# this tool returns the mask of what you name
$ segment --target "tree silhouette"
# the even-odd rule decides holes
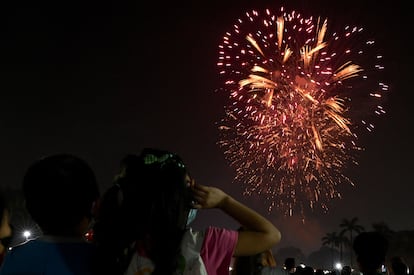
[[[343,231],[341,231],[337,238],[337,242],[339,246],[340,252],[340,261],[342,265],[343,263],[343,250],[344,246],[350,246],[350,241],[347,237]]]
[[[358,234],[359,233],[365,231],[364,227],[358,224],[358,219],[357,217],[353,217],[353,218],[349,220],[347,219],[343,219],[339,226],[344,229],[339,233],[342,235],[346,235],[344,234],[349,233],[349,239],[350,247],[351,245],[352,247],[353,239],[353,234],[354,232]],[[353,252],[352,248],[351,246],[350,252],[350,262],[351,268],[353,265]]]
[[[330,232],[332,233],[328,233],[323,237],[321,238],[322,242],[322,245],[330,246],[331,250],[332,258],[332,268],[334,268],[334,247],[338,247],[340,238],[337,232]]]
[[[389,228],[389,226],[384,222],[377,222],[372,224],[372,228],[375,229],[373,230],[380,233],[389,240],[391,239],[395,232]]]

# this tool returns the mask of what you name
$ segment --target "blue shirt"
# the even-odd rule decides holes
[[[92,274],[92,265],[94,261],[95,250],[95,246],[79,239],[45,236],[43,237],[29,241],[21,245],[14,247],[7,252],[0,270],[0,275],[60,275],[88,275]]]

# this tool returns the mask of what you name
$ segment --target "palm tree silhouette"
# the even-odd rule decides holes
[[[351,247],[350,252],[350,264],[352,268],[353,266],[353,252],[352,248],[353,240],[353,232],[357,233],[357,234],[364,231],[365,230],[364,227],[358,224],[358,219],[357,217],[353,217],[351,220],[345,219],[343,219],[339,226],[344,229],[339,233],[342,235],[343,235],[349,232],[349,242]]]
[[[338,245],[340,250],[340,260],[341,264],[345,264],[343,262],[343,256],[344,246],[349,246],[350,241],[349,240],[347,236],[345,236],[345,233],[341,231],[337,238]]]
[[[334,247],[337,247],[339,244],[339,238],[340,238],[337,232],[332,232],[330,233],[326,233],[326,235],[320,239],[322,240],[322,245],[325,245],[330,246],[331,250],[332,264],[332,268],[334,268]]]

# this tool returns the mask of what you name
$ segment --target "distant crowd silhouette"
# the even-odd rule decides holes
[[[283,275],[321,275],[329,273],[339,275],[337,271],[325,271],[318,267],[307,266],[296,262],[294,257],[287,257],[282,265],[277,264],[271,250],[280,242],[282,234],[272,222],[251,208],[234,199],[231,195],[212,185],[198,183],[191,175],[181,157],[171,151],[154,148],[145,148],[138,154],[128,154],[120,162],[119,172],[114,177],[113,184],[101,194],[94,172],[89,164],[80,157],[70,154],[54,154],[35,160],[26,170],[21,185],[27,211],[41,230],[41,235],[20,244],[11,246],[10,241],[15,231],[10,222],[11,209],[7,202],[7,194],[1,194],[0,203],[0,275],[15,275],[19,274],[34,275],[142,275],[146,274],[173,275],[185,274],[214,275],[272,274]],[[408,268],[402,258],[394,257],[387,262],[388,240],[378,232],[362,232],[352,241],[358,267],[354,271],[349,265],[342,268],[340,275],[362,274],[367,275],[385,274],[381,268],[387,263],[389,275],[409,274]],[[198,212],[207,209],[218,209],[238,223],[239,229],[222,228],[212,225],[203,230],[194,230],[191,225]]]

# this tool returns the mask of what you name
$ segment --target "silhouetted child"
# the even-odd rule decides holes
[[[385,263],[385,259],[389,245],[387,240],[381,233],[372,231],[373,232],[363,232],[356,236],[353,243],[353,249],[357,257],[357,264],[358,262],[360,272],[364,275],[369,275],[380,274],[380,270],[381,266]]]
[[[91,274],[95,255],[95,247],[84,240],[84,235],[88,228],[91,220],[91,212],[95,202],[99,199],[99,190],[94,173],[88,164],[78,157],[66,154],[58,154],[43,158],[33,163],[28,169],[24,177],[22,186],[27,210],[33,219],[39,226],[43,233],[41,237],[12,248],[7,254],[0,272],[1,275],[18,274],[47,275],[87,275]]]
[[[296,271],[296,263],[295,258],[291,257],[287,257],[289,258],[286,258],[284,262],[284,266],[285,270],[289,273],[295,273]]]
[[[101,202],[100,215],[95,228],[95,239],[102,250],[102,268],[112,274],[159,274],[163,275],[178,274],[192,270],[192,274],[229,274],[229,266],[233,256],[254,255],[275,245],[280,239],[280,233],[270,221],[236,200],[218,188],[197,184],[190,178],[185,165],[179,156],[167,151],[155,149],[144,149],[140,155],[129,155],[123,160],[120,174],[116,178],[115,185],[104,194]],[[198,210],[210,208],[218,208],[248,229],[241,232],[211,226],[206,231],[193,231],[190,225]]]

